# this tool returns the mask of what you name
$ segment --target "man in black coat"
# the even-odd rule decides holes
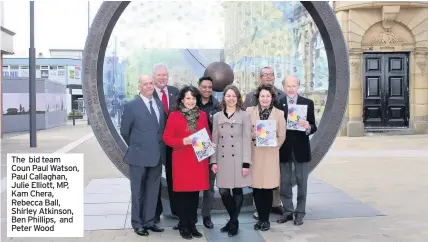
[[[198,86],[201,93],[202,102],[199,108],[207,114],[210,132],[212,133],[213,125],[213,118],[214,114],[218,112],[220,108],[218,100],[212,95],[212,91],[213,81],[211,77],[205,76],[198,79]],[[211,211],[213,207],[214,199],[214,185],[216,176],[209,168],[209,179],[210,189],[203,192],[203,196],[202,209],[201,213],[203,218],[203,225],[207,228],[212,229],[214,226],[211,219]]]
[[[299,225],[303,224],[303,218],[305,214],[307,190],[307,183],[309,171],[309,163],[311,160],[311,152],[309,135],[315,133],[317,129],[315,121],[314,101],[297,95],[300,82],[296,76],[288,76],[284,81],[283,85],[286,96],[280,100],[280,105],[284,112],[286,121],[289,106],[294,105],[306,105],[307,109],[307,116],[306,120],[299,120],[298,125],[304,128],[304,131],[287,129],[286,134],[286,139],[280,149],[280,170],[281,176],[280,193],[285,212],[277,222],[282,223],[292,220],[294,214],[294,224]],[[293,163],[298,192],[297,193],[297,204],[295,210],[292,199],[293,197],[292,187]]]

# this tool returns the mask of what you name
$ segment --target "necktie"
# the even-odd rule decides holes
[[[169,110],[168,103],[168,102],[166,94],[164,90],[163,89],[161,90],[162,96],[162,101],[164,108],[166,114],[168,114],[168,108]]]
[[[158,122],[158,120],[154,109],[152,105],[152,101],[149,101],[150,107],[150,111],[151,115],[154,119],[156,122],[157,124]]]
[[[289,101],[290,104],[293,104],[294,102],[293,98],[292,100],[291,98]]]

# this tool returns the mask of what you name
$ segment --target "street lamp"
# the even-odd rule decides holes
[[[34,42],[34,1],[30,1],[30,37],[29,60],[29,98],[30,120],[30,147],[37,147],[37,141],[36,132],[37,134],[36,125],[36,60]]]

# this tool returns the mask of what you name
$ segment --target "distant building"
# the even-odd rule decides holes
[[[3,55],[10,55],[14,54],[13,46],[14,46],[13,42],[15,33],[4,27],[4,18],[3,20],[4,12],[4,4],[1,0],[0,5],[0,27],[1,29],[0,34],[1,32],[0,41],[0,68],[2,68],[3,64]],[[2,88],[3,84],[2,76],[0,76],[0,107],[4,108],[3,107],[3,92]],[[2,125],[2,121],[3,113],[0,113],[0,136],[3,137]]]
[[[81,73],[81,69],[82,63],[81,59],[63,58],[36,58],[36,78],[51,80],[65,85],[68,88],[66,104],[67,103],[66,111],[70,112],[74,109],[78,109],[78,104],[73,101],[83,99]],[[29,78],[29,73],[28,58],[4,58],[3,65],[2,76],[4,77]]]

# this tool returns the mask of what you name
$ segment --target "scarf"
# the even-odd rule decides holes
[[[190,131],[196,131],[197,129],[197,121],[199,117],[199,109],[196,105],[195,108],[191,109],[186,108],[181,102],[179,105],[179,109],[180,111],[186,119],[187,121],[187,129]]]
[[[272,103],[269,107],[263,110],[262,109],[260,105],[258,105],[259,116],[260,120],[266,120],[268,119],[271,112],[273,108],[273,104]]]

